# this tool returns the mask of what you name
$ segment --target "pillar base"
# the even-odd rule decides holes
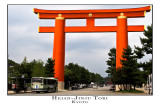
[[[62,81],[58,81],[58,91],[60,91],[64,90],[64,82]]]
[[[120,91],[119,87],[121,86],[116,84],[115,87],[115,91]]]
[[[126,90],[130,90],[130,85],[128,83],[126,87],[126,85],[122,86],[124,85],[116,85],[115,87],[115,91],[119,91],[121,90],[119,89],[124,90],[125,87]]]

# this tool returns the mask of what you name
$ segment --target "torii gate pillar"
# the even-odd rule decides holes
[[[126,49],[128,46],[128,33],[127,29],[128,31],[127,26],[127,17],[123,15],[125,14],[121,13],[120,16],[117,17],[117,34],[116,39],[117,37],[116,42],[116,68],[121,67],[120,59],[122,59],[122,55],[124,50],[122,49]]]
[[[53,53],[53,59],[55,59],[55,78],[58,78],[58,90],[64,90],[64,73],[65,57],[65,31],[64,33],[65,25],[65,20],[62,16],[61,18],[61,14],[57,15],[60,17],[56,17],[55,22],[55,29],[54,38]]]

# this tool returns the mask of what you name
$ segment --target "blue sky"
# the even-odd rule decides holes
[[[53,43],[54,33],[38,33],[38,26],[55,26],[55,20],[46,20],[38,19],[37,15],[33,13],[33,8],[45,9],[58,10],[63,10],[94,9],[113,9],[134,8],[147,6],[149,5],[8,5],[8,52],[9,58],[19,63],[23,61],[25,55],[30,63],[33,59],[37,59],[36,60],[40,59],[46,63],[47,58],[52,57],[53,49]],[[106,60],[108,60],[108,53],[110,48],[116,47],[116,33],[106,33],[66,33],[65,64],[67,64],[71,62],[76,63],[87,68],[91,72],[98,73],[105,77],[106,75],[105,70],[107,69]],[[128,18],[128,25],[151,25],[152,21],[152,11],[148,13],[147,12],[145,18]],[[133,48],[134,45],[141,46],[139,37],[144,37],[143,32],[129,32],[128,35],[129,41],[129,45]],[[95,19],[95,26],[109,26],[113,25],[116,26],[116,19]],[[67,19],[66,22],[66,26],[85,26],[86,19],[81,20],[77,19],[71,20]],[[145,61],[152,57],[150,56],[146,56],[140,61]]]

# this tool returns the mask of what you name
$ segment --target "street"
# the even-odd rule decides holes
[[[88,96],[86,95],[90,96],[99,95],[108,96],[112,96],[127,95],[148,95],[145,93],[124,93],[114,92],[109,90],[109,86],[105,87],[98,87],[98,89],[88,88],[81,89],[77,90],[70,90],[72,91],[66,90],[62,91],[58,91],[54,93],[49,93],[43,92],[37,93],[33,93],[30,91],[29,91],[25,93],[24,92],[18,93],[8,92],[8,95],[25,95],[25,96],[29,95],[33,96],[32,95],[36,96],[43,95],[56,96],[54,95],[63,96],[68,96],[66,95],[71,96],[78,96],[76,95],[81,96],[86,96],[84,95]]]

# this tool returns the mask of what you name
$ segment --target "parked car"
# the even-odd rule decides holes
[[[100,84],[100,87],[103,87],[104,85],[105,84]]]
[[[78,88],[77,84],[74,85],[70,88],[73,90],[77,90]]]
[[[97,89],[98,87],[97,83],[96,85],[95,83],[93,86],[93,89]]]
[[[115,90],[115,85],[110,85],[110,90]]]
[[[83,87],[83,85],[82,84],[78,84],[78,89],[82,89]]]
[[[81,85],[84,87],[82,88],[87,88],[87,85],[85,84]]]
[[[89,88],[93,88],[93,85],[89,84],[88,87]]]

